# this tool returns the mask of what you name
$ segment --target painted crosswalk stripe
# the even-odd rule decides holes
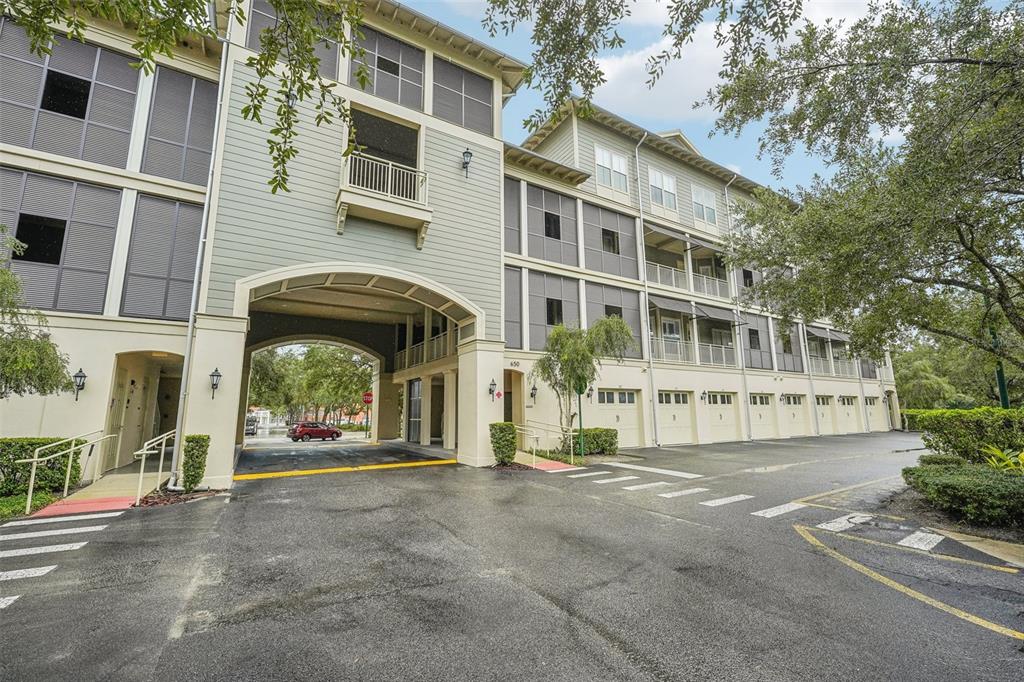
[[[755,496],[742,494],[741,494],[706,501],[698,503],[704,506],[709,506],[713,507],[720,506],[753,498]]]
[[[702,475],[685,472],[644,466],[626,463],[614,462],[610,462],[605,464],[608,466],[639,471],[688,479],[693,479],[702,477]]]
[[[807,505],[795,502],[792,502],[781,505],[751,513],[753,515],[766,518],[770,518],[801,509],[806,507]]]
[[[938,534],[921,531],[917,531],[897,542],[898,545],[927,551],[932,549],[942,541],[943,536]]]
[[[7,571],[0,571],[0,582],[10,580],[25,578],[38,577],[46,574],[55,569],[56,565]]]
[[[710,489],[705,488],[695,487],[681,490],[658,494],[659,497],[666,498],[673,498],[706,492]]]
[[[596,471],[594,472],[590,472],[579,474],[573,474],[566,477],[568,478],[575,478],[596,476],[605,475],[613,473],[609,471]]]
[[[3,609],[9,606],[21,596],[19,595],[14,596],[0,597],[0,609]]]
[[[632,485],[623,487],[623,490],[631,491],[635,491],[670,485],[670,483],[666,481],[660,481],[656,482],[643,484]]]
[[[87,544],[87,542],[78,542],[76,543],[60,544],[0,551],[0,559],[21,556],[41,554],[55,552],[71,551],[79,549]]]
[[[573,466],[575,467],[571,467],[556,469],[552,469],[546,471],[549,473],[565,473],[571,471],[577,471],[585,469],[587,467],[577,467]]]
[[[103,531],[108,525],[97,525],[95,526],[86,526],[71,528],[55,529],[43,531],[36,531],[3,535],[0,535],[0,542],[5,541],[30,539],[62,535],[68,535],[82,533]]]
[[[41,524],[71,522],[104,518],[110,518],[122,515],[124,511],[118,511],[114,512],[109,512],[85,514],[69,516],[59,516],[34,519],[28,519],[9,522],[0,527],[24,526]]]
[[[639,478],[638,476],[623,476],[614,478],[591,481],[596,484],[606,484],[613,483],[622,482],[630,480],[635,480]]]
[[[864,514],[855,514],[848,514],[828,522],[822,523],[817,525],[818,528],[835,532],[839,532],[844,531],[871,520],[872,516]]]

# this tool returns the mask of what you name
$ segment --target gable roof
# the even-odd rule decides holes
[[[695,154],[702,155],[700,151],[684,133],[679,129],[675,129],[659,133],[658,134],[659,136],[668,140],[673,141],[679,144],[689,151]]]
[[[590,177],[589,173],[546,157],[534,151],[526,149],[520,146],[504,142],[504,155],[506,164],[540,173],[575,186],[581,183]]]

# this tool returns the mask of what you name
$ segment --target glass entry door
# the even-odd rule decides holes
[[[421,406],[422,394],[422,385],[420,379],[414,379],[409,381],[407,386],[408,394],[408,410],[406,436],[407,441],[416,443],[420,442],[422,404]]]

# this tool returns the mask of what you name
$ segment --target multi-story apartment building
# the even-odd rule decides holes
[[[825,324],[782,326],[769,312],[739,304],[737,294],[759,274],[724,266],[724,238],[734,228],[731,205],[757,185],[705,158],[679,133],[654,134],[600,108],[584,119],[571,107],[519,146],[500,139],[502,107],[521,82],[524,64],[394,2],[367,6],[362,42],[372,83],[365,90],[356,83],[353,64],[328,42],[321,48],[322,72],[351,103],[360,151],[345,157],[342,126],[302,125],[299,156],[290,165],[290,193],[270,193],[266,125],[244,120],[245,87],[255,76],[245,63],[274,12],[264,0],[252,0],[248,25],[228,25],[224,42],[187,44],[150,75],[129,68],[131,34],[99,23],[88,30],[86,45],[59,39],[50,57],[31,56],[20,28],[6,19],[0,27],[2,219],[29,248],[11,264],[24,281],[29,303],[47,312],[54,340],[89,377],[80,395],[11,398],[0,404],[2,435],[71,435],[97,429],[122,436],[93,466],[100,472],[127,463],[144,439],[175,427],[184,367],[189,377],[181,415],[184,432],[212,435],[207,483],[228,486],[244,422],[250,357],[260,349],[303,341],[338,342],[375,358],[374,437],[439,445],[473,466],[492,463],[487,424],[505,419],[529,427],[548,445],[557,439],[554,396],[528,377],[553,325],[587,323],[618,314],[634,329],[636,348],[623,363],[607,363],[583,402],[585,422],[618,429],[623,447],[886,430],[899,413],[890,368],[848,356],[845,335]],[[197,309],[191,336],[188,321],[193,298]]]

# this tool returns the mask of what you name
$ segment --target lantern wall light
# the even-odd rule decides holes
[[[84,390],[87,376],[81,367],[73,376],[75,395],[75,401],[78,401],[78,396],[80,391]]]
[[[215,398],[215,393],[219,386],[222,376],[218,368],[215,368],[213,372],[212,371],[210,375],[212,393],[211,394],[211,398]]]

